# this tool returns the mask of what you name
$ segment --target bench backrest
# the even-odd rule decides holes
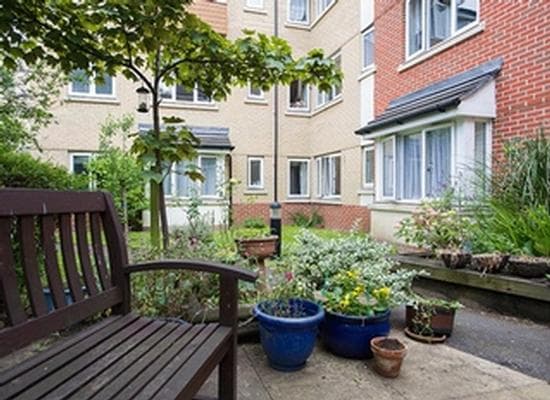
[[[4,313],[4,327],[0,329],[0,356],[58,330],[66,328],[98,313],[112,308],[122,310],[126,292],[123,268],[127,263],[127,253],[121,227],[110,194],[102,192],[75,192],[25,189],[0,189],[0,313]]]

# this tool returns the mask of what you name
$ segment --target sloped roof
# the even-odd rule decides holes
[[[443,112],[451,108],[457,107],[462,101],[477,91],[496,76],[500,70],[503,62],[502,58],[497,58],[465,72],[453,76],[397,98],[391,101],[385,111],[365,126],[357,130],[355,134],[364,134],[371,133],[381,128],[385,128],[393,124],[401,124],[406,121],[422,115],[438,111]]]
[[[233,150],[234,147],[231,143],[229,137],[229,128],[221,127],[190,126],[189,126],[186,127],[200,140],[199,149],[224,150]],[[152,129],[152,124],[148,124],[140,123],[138,126],[139,131],[143,132]]]

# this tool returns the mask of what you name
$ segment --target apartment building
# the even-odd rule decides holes
[[[550,1],[463,0],[305,0],[195,0],[194,10],[229,38],[237,38],[246,28],[288,39],[297,57],[318,46],[337,61],[345,75],[342,84],[325,93],[297,82],[265,92],[255,87],[236,88],[225,102],[212,102],[197,87],[190,91],[178,86],[164,88],[161,115],[182,117],[201,140],[198,163],[207,180],[200,184],[190,182],[175,171],[164,184],[171,225],[185,224],[184,206],[194,188],[203,200],[203,212],[221,223],[225,201],[220,192],[220,184],[230,177],[240,180],[232,199],[237,222],[253,216],[268,219],[270,203],[276,198],[282,205],[284,222],[290,222],[293,212],[321,213],[328,228],[347,229],[355,224],[380,238],[393,240],[395,224],[414,209],[422,199],[436,197],[452,183],[464,191],[473,166],[484,165],[487,169],[502,150],[502,143],[510,137],[533,134],[536,128],[550,123],[549,91]],[[42,132],[40,140],[46,156],[78,173],[98,148],[99,125],[110,115],[130,113],[136,117],[136,129],[148,129],[152,116],[136,112],[138,84],[119,76],[106,79],[105,85],[70,83],[63,96],[63,104],[54,110],[58,122]],[[274,135],[278,135],[277,180],[274,179]]]

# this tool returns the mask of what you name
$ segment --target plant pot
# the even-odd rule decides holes
[[[451,336],[453,331],[455,315],[455,310],[443,307],[436,307],[433,308],[434,313],[432,314],[430,326],[434,336]],[[413,305],[406,305],[406,325],[409,331],[416,334],[415,324],[414,322],[418,311]]]
[[[371,358],[373,356],[370,345],[370,341],[375,337],[388,335],[390,330],[390,310],[384,312],[371,317],[350,316],[332,312],[326,311],[325,319],[321,327],[321,334],[324,344],[329,351],[336,355],[348,358],[360,359]]]
[[[266,307],[270,301],[262,302],[255,306],[253,311],[259,323],[261,344],[268,358],[270,366],[274,369],[287,372],[302,369],[305,365],[314,348],[320,324],[324,317],[324,309],[314,302],[300,299],[291,300],[291,305],[302,308],[306,315],[305,317],[290,318],[271,315],[265,312]]]
[[[486,253],[482,254],[476,254],[472,256],[472,261],[471,265],[473,269],[483,273],[496,273],[502,270],[506,265],[510,257],[509,255],[505,255],[496,253]]]
[[[458,269],[465,268],[471,261],[472,257],[471,253],[466,252],[462,251],[446,250],[439,250],[437,253],[447,268],[454,269]]]
[[[426,336],[414,333],[407,327],[405,327],[404,331],[407,337],[411,338],[422,343],[431,344],[438,344],[443,343],[446,341],[447,337],[446,335],[438,336],[435,335],[431,336]]]
[[[263,238],[241,239],[236,240],[238,250],[240,255],[246,258],[256,258],[262,260],[271,257],[276,253],[278,237],[276,236],[271,236]]]
[[[513,256],[509,258],[508,266],[508,270],[511,274],[530,279],[537,278],[541,278],[545,276],[545,274],[550,273],[550,257],[542,257],[520,256]]]
[[[370,341],[371,350],[374,356],[375,363],[374,366],[375,371],[384,377],[395,378],[399,375],[403,359],[404,359],[407,353],[407,346],[399,340],[395,338],[385,337],[375,337]]]

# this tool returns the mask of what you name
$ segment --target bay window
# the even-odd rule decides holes
[[[322,198],[339,197],[341,193],[341,156],[339,155],[322,156],[316,160],[317,168],[317,195]]]
[[[219,167],[220,158],[213,155],[200,155],[196,161],[182,161],[172,166],[172,167],[165,177],[163,183],[163,189],[166,196],[182,198],[188,198],[195,195],[199,195],[202,197],[219,197],[218,185],[219,181]],[[202,182],[198,181],[193,181],[186,173],[197,169],[203,175],[204,179]]]
[[[307,197],[309,194],[309,160],[289,160],[289,197]]]
[[[319,90],[317,97],[317,107],[320,107],[336,99],[340,96],[342,92],[342,88],[341,84],[336,84],[331,87],[328,91],[323,91]],[[337,69],[341,69],[341,55],[339,54],[335,56],[333,58]]]
[[[375,158],[374,147],[368,147],[363,150],[363,186],[371,186],[374,184]]]
[[[479,0],[407,0],[406,15],[406,32],[407,36],[406,41],[406,51],[407,57],[409,57],[426,50],[452,37],[460,31],[477,22],[479,18]]]
[[[288,0],[288,21],[293,23],[308,24],[309,22],[309,0]]]
[[[395,174],[394,155],[394,138],[386,139],[382,144],[382,167],[383,177],[382,192],[382,196],[386,198],[389,197],[393,197],[394,193],[394,178]]]

